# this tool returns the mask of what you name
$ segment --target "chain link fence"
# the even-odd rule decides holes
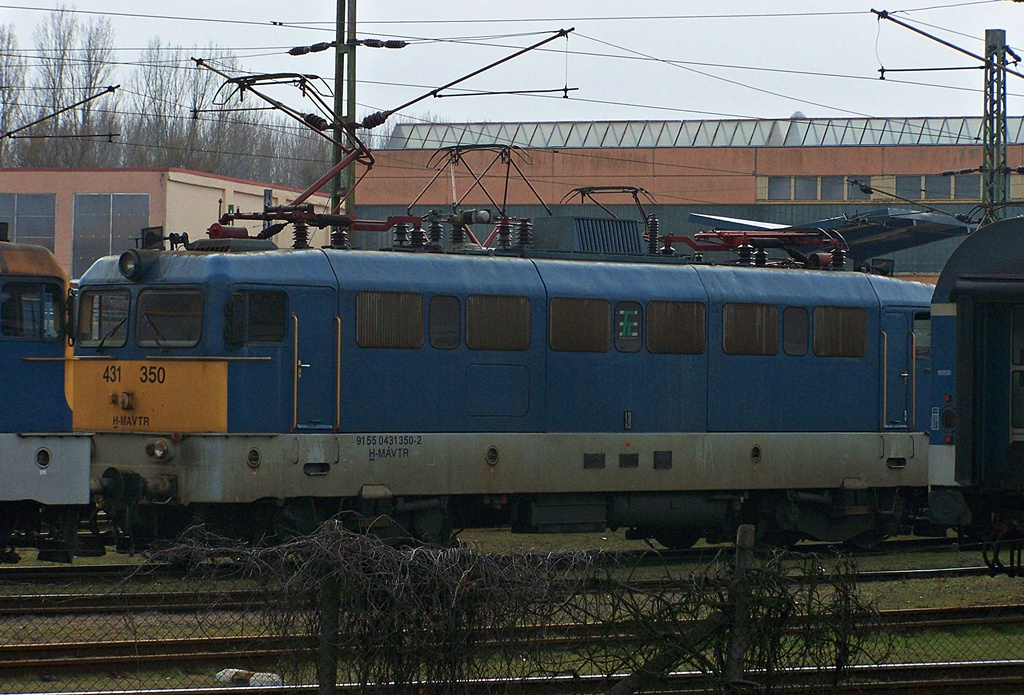
[[[237,685],[330,692],[373,690],[384,684],[390,693],[449,693],[610,692],[621,695],[681,684],[714,692],[785,692],[791,689],[833,690],[844,683],[885,680],[877,664],[916,664],[1017,658],[1024,653],[1021,611],[993,608],[981,622],[977,611],[942,615],[924,611],[878,612],[860,598],[855,567],[847,558],[775,554],[753,559],[742,543],[698,570],[680,570],[637,555],[590,552],[488,554],[462,548],[397,548],[328,524],[315,535],[272,548],[248,548],[201,536],[159,554],[125,576],[46,583],[0,582],[0,691],[11,693],[64,693],[90,691],[227,689]]]

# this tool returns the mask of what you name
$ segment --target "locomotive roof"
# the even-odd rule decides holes
[[[50,251],[44,247],[33,245],[5,242],[0,242],[0,274],[7,275],[20,275],[50,277],[60,278],[66,280],[68,276]]]
[[[630,296],[640,299],[703,297],[728,301],[805,303],[810,299],[850,305],[903,303],[927,305],[932,290],[923,284],[852,272],[737,267],[690,263],[557,258],[468,254],[311,249],[224,254],[184,251],[154,252],[145,257],[150,265],[145,277],[152,281],[174,284],[208,284],[331,285],[370,290],[439,293],[458,291],[471,293],[479,291],[533,294],[544,291],[557,296]],[[81,279],[81,286],[128,283],[118,270],[116,256],[98,260]]]

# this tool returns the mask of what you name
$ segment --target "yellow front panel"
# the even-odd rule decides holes
[[[227,361],[152,360],[132,361],[97,360],[75,360],[73,367],[73,426],[75,430],[97,431],[176,432],[197,432],[222,433],[227,431]]]

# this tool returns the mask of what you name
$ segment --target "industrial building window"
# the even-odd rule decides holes
[[[6,337],[52,340],[60,338],[63,322],[62,312],[63,302],[63,291],[59,285],[51,284],[16,282],[7,282],[0,291],[0,334]]]
[[[419,293],[386,292],[366,291],[357,295],[356,304],[357,345],[367,348],[384,348],[415,349],[422,348],[424,333],[423,298]]]
[[[809,319],[807,310],[802,307],[787,307],[783,313],[783,346],[785,354],[792,356],[802,356],[806,354],[808,348],[809,328]]]
[[[201,336],[203,313],[203,294],[198,290],[146,290],[139,295],[136,321],[136,342],[139,346],[164,348],[171,347],[189,347],[197,345]]]
[[[768,177],[768,200],[792,200],[792,177]]]
[[[866,354],[867,334],[867,315],[865,309],[858,307],[844,307],[823,306],[814,308],[813,317],[813,352],[818,357],[862,357]]]
[[[491,350],[520,351],[529,349],[531,338],[530,326],[531,314],[529,298],[523,296],[471,295],[467,298],[466,341],[468,348],[476,350]]]
[[[556,297],[551,299],[549,310],[549,345],[552,350],[576,352],[607,352],[610,347],[611,320],[610,315],[610,303],[604,299]]]
[[[820,200],[824,201],[869,200],[872,194],[862,191],[854,181],[870,185],[871,176],[772,176],[767,178],[767,200],[786,201],[796,200],[803,201]],[[916,177],[914,185],[920,187],[920,177]],[[916,197],[920,197],[920,193],[915,193]]]
[[[921,176],[917,175],[911,176],[896,176],[896,188],[895,192],[896,196],[906,199],[921,199],[923,196]]]
[[[949,200],[951,197],[951,177],[939,175],[926,175],[924,178],[924,197],[927,199],[934,199]]]
[[[8,222],[8,237],[11,242],[40,245],[54,252],[55,224],[55,194],[0,194],[0,222]]]
[[[818,200],[818,181],[816,177],[798,176],[794,178],[794,200]]]
[[[647,350],[653,354],[700,354],[705,351],[706,343],[705,320],[706,312],[704,304],[693,302],[653,301],[647,304]]]
[[[865,175],[859,176],[847,176],[847,199],[852,200],[869,200],[872,194],[861,189],[860,185],[870,186],[872,177]]]
[[[78,344],[84,346],[105,347],[103,346],[118,347],[125,345],[127,337],[127,324],[130,300],[128,291],[83,291],[78,301],[77,324]]]
[[[723,306],[722,314],[723,326],[723,352],[732,355],[777,355],[778,339],[778,310],[776,306],[765,304],[750,304],[728,303]]]
[[[845,178],[841,176],[822,176],[820,180],[820,199],[825,200],[843,200],[846,186]]]
[[[620,352],[634,353],[639,351],[642,345],[643,325],[643,311],[640,302],[624,301],[616,303],[614,324],[615,336],[615,348]]]
[[[977,200],[981,198],[981,179],[980,175],[958,175],[954,177],[954,199],[966,199]]]
[[[429,306],[429,338],[431,346],[437,349],[454,349],[459,346],[461,339],[461,305],[459,300],[456,296],[438,295],[431,298]]]
[[[73,250],[72,277],[80,277],[96,259],[108,255],[121,253],[136,246],[135,241],[141,234],[141,228],[149,226],[150,195],[146,194],[75,194],[74,199],[73,228]]]

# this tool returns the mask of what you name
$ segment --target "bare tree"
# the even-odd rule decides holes
[[[19,51],[18,41],[12,26],[0,24],[0,136],[20,126],[24,111],[21,101],[22,93],[25,87],[25,62]],[[9,164],[9,155],[14,152],[9,138],[3,138],[0,142],[0,164]]]

